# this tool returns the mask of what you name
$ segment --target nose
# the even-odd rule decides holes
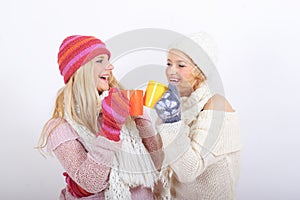
[[[177,69],[175,65],[173,63],[169,68],[169,73],[170,75],[177,74]]]
[[[107,66],[106,65],[106,70],[113,70],[114,68],[114,66],[109,62]]]

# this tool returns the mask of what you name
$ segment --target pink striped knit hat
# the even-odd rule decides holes
[[[110,52],[102,41],[92,36],[73,35],[65,38],[60,46],[58,55],[58,59],[59,69],[61,74],[64,78],[64,83],[67,83],[70,78],[75,72],[79,68],[83,65],[90,61],[97,56],[101,54],[107,54],[110,59]]]

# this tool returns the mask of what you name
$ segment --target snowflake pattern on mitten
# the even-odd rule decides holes
[[[179,93],[177,88],[176,85],[172,84],[169,84],[169,88],[164,94],[160,100],[155,104],[155,107],[154,107],[158,115],[162,120],[165,123],[173,123],[181,120],[181,116],[180,103]]]

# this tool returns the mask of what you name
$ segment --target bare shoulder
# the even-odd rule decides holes
[[[235,111],[232,107],[228,101],[224,96],[217,94],[213,96],[212,96],[205,105],[203,109],[206,110],[221,110],[227,112],[235,112]]]

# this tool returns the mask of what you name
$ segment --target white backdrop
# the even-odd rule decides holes
[[[300,199],[299,182],[300,178],[299,143],[300,137],[298,112],[300,111],[299,77],[300,15],[299,11],[300,3],[292,0],[229,0],[225,1],[157,0],[145,1],[141,0],[77,1],[0,0],[0,47],[1,69],[0,78],[1,96],[0,113],[1,133],[0,148],[1,152],[0,177],[0,198],[8,200],[21,199],[37,199],[50,200],[57,199],[64,182],[61,174],[63,170],[55,158],[44,159],[35,149],[43,124],[51,115],[57,90],[64,85],[56,63],[58,48],[63,38],[71,34],[81,34],[94,35],[105,41],[118,34],[138,28],[160,28],[172,30],[184,34],[200,31],[205,31],[213,36],[218,46],[219,60],[217,68],[223,80],[226,96],[240,114],[244,149],[243,147],[241,174],[238,189],[238,199],[244,200],[261,199]],[[116,66],[116,70],[121,74],[123,69]]]

